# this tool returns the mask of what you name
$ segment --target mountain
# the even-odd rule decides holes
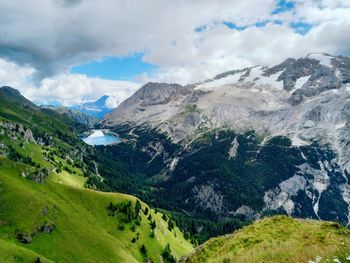
[[[287,217],[280,216],[276,217],[263,219],[232,234],[212,239],[197,248],[194,252],[179,261],[183,263],[228,262],[277,262],[346,262],[350,260],[350,231],[336,223],[320,222],[309,220],[292,219]]]
[[[93,116],[89,115],[77,110],[73,110],[66,107],[60,106],[53,106],[49,105],[47,106],[40,106],[43,108],[49,109],[57,112],[63,115],[67,115],[68,117],[69,118],[74,120],[78,123],[80,123],[90,129],[93,128],[98,121],[98,118]]]
[[[59,137],[61,136],[70,137],[70,138],[74,136],[74,132],[82,128],[83,124],[76,122],[68,116],[57,112],[51,109],[39,107],[21,95],[19,91],[10,87],[5,86],[0,88],[0,120],[4,120],[22,124],[32,129],[36,136],[40,134]]]
[[[272,217],[246,227],[238,232],[211,240],[199,247],[192,253],[194,244],[221,233],[227,233],[240,228],[251,220],[283,211],[264,207],[266,189],[271,189],[279,180],[281,189],[294,189],[295,185],[312,184],[314,174],[302,174],[298,169],[299,165],[308,165],[317,171],[318,162],[325,163],[336,156],[329,147],[315,145],[296,148],[286,136],[274,136],[262,144],[264,137],[260,137],[252,130],[237,134],[230,128],[218,128],[213,131],[205,132],[184,145],[173,141],[170,136],[148,126],[131,126],[124,124],[114,128],[124,140],[118,145],[91,147],[77,137],[79,130],[86,127],[69,116],[50,109],[36,106],[11,87],[1,87],[0,95],[0,262],[174,262],[178,260],[185,262],[238,261],[258,262],[262,259],[273,262],[288,261],[330,259],[346,260],[349,255],[349,231],[342,227],[338,223],[295,220],[288,217]],[[336,216],[339,222],[347,223],[345,215],[341,214],[343,196],[337,192],[342,174],[329,169],[332,163],[324,169],[333,180],[318,198],[317,216],[330,219]],[[183,96],[188,96],[191,90],[175,84],[166,85],[164,93],[168,93],[166,101],[159,94],[163,94],[164,84],[156,85],[158,94],[146,103],[145,108],[156,102],[164,105]],[[308,205],[307,194],[302,190],[298,190],[297,195],[288,197],[295,206],[293,213],[300,212],[302,217],[314,217],[315,206]],[[142,98],[153,96],[151,87],[141,91]],[[143,197],[161,209],[153,209],[138,197]],[[115,192],[116,189],[134,193],[137,197]],[[190,112],[197,112],[195,106],[185,109]],[[233,213],[228,212],[235,207],[240,207]],[[105,189],[112,192],[103,192],[96,189]],[[317,181],[317,186],[322,186],[322,181]]]
[[[38,107],[25,98],[15,89],[8,87],[1,87],[0,93],[0,262],[142,262],[146,261],[161,262],[177,259],[193,250],[193,246],[186,236],[180,231],[167,211],[158,211],[133,196],[116,193],[101,192],[94,190],[103,181],[94,158],[94,149],[76,137],[83,124],[78,123],[67,114],[61,114],[50,109]]]
[[[84,103],[79,105],[71,106],[68,108],[75,111],[78,111],[98,119],[102,118],[108,113],[112,112],[113,110],[119,103],[117,98],[113,96],[109,96],[105,95],[95,101]]]
[[[350,157],[350,102],[350,58],[325,54],[310,54],[299,59],[290,58],[279,64],[268,67],[259,66],[226,72],[206,81],[184,86],[164,83],[147,83],[102,120],[103,125],[113,130],[129,141],[114,147],[113,161],[126,166],[125,158],[134,163],[128,170],[145,177],[144,184],[157,189],[157,194],[140,194],[152,202],[187,215],[223,221],[234,218],[256,219],[266,214],[283,213],[297,217],[334,220],[349,226],[350,220]],[[111,175],[106,181],[112,186],[116,176]]]

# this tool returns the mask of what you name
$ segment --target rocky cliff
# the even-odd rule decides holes
[[[349,141],[350,135],[350,58],[325,54],[310,54],[305,57],[297,59],[289,58],[280,64],[269,67],[259,66],[226,72],[206,81],[185,86],[161,83],[148,83],[123,103],[113,112],[104,119],[103,125],[114,128],[127,125],[131,129],[137,127],[149,127],[167,135],[174,144],[181,145],[183,150],[166,160],[170,175],[183,160],[196,154],[194,143],[207,134],[211,134],[223,129],[239,135],[252,130],[257,137],[255,150],[260,154],[269,145],[268,141],[281,137],[286,138],[292,142],[284,146],[295,151],[289,158],[297,158],[301,161],[289,164],[294,168],[278,169],[279,173],[289,171],[290,175],[279,180],[261,195],[265,209],[282,210],[289,214],[297,214],[305,217],[324,218],[327,214],[320,215],[320,207],[328,202],[327,197],[332,192],[332,199],[336,195],[339,210],[334,212],[333,219],[340,219],[348,224],[350,220],[350,199],[349,195],[350,151]],[[198,184],[192,183],[191,200],[199,205],[204,203],[216,213],[225,211],[224,207],[228,200],[221,182],[212,180]],[[228,158],[234,162],[240,154],[241,143],[237,136],[232,136],[228,145]],[[208,198],[216,202],[207,202]],[[243,202],[244,207],[249,206]]]

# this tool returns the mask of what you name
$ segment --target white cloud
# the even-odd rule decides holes
[[[223,25],[218,26],[210,30],[202,32],[198,37],[202,40],[193,40],[198,44],[190,46],[182,47],[176,51],[177,47],[167,51],[171,58],[179,53],[185,54],[182,58],[181,64],[173,63],[175,64],[163,67],[161,71],[147,79],[144,75],[140,80],[146,80],[171,82],[190,83],[206,79],[215,75],[233,69],[237,69],[257,65],[273,65],[281,62],[289,57],[302,57],[310,53],[320,53],[324,52],[336,55],[350,55],[350,35],[346,33],[350,31],[350,21],[348,22],[329,22],[320,24],[311,29],[309,33],[305,35],[301,35],[291,30],[290,26],[285,24],[281,25],[271,23],[262,28],[254,27],[250,27],[243,31],[232,30]],[[162,63],[156,59],[162,56],[160,55],[153,57],[154,53],[146,56],[146,58],[154,63]]]
[[[22,63],[31,63],[37,70],[37,78],[42,78],[67,69],[72,65],[98,58],[105,55],[125,55],[139,51],[147,51],[151,52],[168,45],[189,35],[193,35],[196,27],[212,22],[227,20],[242,25],[251,24],[266,19],[274,8],[274,0],[237,1],[183,1],[179,0],[171,1],[154,0],[150,1],[139,0],[133,1],[118,0],[120,1],[96,0],[74,1],[74,4],[67,5],[67,1],[47,0],[36,0],[35,2],[27,0],[17,1],[0,0],[0,55]]]
[[[349,21],[350,1],[346,0],[297,0],[295,16],[294,17],[295,20],[303,20],[306,22],[313,24],[317,24],[325,22],[332,22],[341,21],[339,22]]]
[[[31,76],[35,71],[33,68],[29,67],[18,66],[16,63],[7,61],[3,59],[0,58],[0,86],[12,86],[14,87],[21,86],[29,81]]]
[[[288,57],[300,57],[312,52],[325,52],[334,54],[350,55],[350,37],[348,33],[350,28],[350,2],[346,0],[296,0],[295,10],[272,15],[278,0],[188,1],[137,0],[133,1],[120,0],[116,1],[102,0],[36,0],[35,2],[27,0],[16,1],[0,0],[0,57],[17,62],[0,63],[0,82],[9,83],[37,101],[60,100],[64,105],[95,98],[109,92],[121,98],[130,93],[138,84],[127,82],[104,81],[100,79],[92,79],[82,75],[72,75],[67,73],[72,66],[105,56],[123,56],[137,52],[145,52],[144,61],[158,65],[160,70],[151,75],[143,74],[135,78],[141,83],[149,80],[186,83],[202,80],[227,70],[260,64],[264,65],[277,63]],[[298,34],[289,26],[289,22],[301,22],[313,24],[312,29],[305,35]],[[222,24],[225,20],[240,26],[247,26],[247,29],[241,31],[230,29]],[[254,23],[265,21],[282,21],[282,24],[269,23],[262,27],[255,27]],[[200,33],[194,30],[201,26],[207,26]],[[30,78],[43,81],[31,82]],[[19,72],[16,77],[13,72]]]
[[[84,75],[78,74],[62,74],[51,78],[46,78],[43,80],[38,88],[24,89],[24,94],[29,98],[39,102],[48,104],[57,101],[66,106],[85,102],[95,100],[104,95],[109,95],[117,98],[115,105],[119,103],[128,97],[137,90],[140,86],[138,83],[126,81],[122,81],[106,80],[98,78],[90,78]]]
[[[121,101],[127,98],[129,96],[124,96],[124,97],[122,100],[121,97],[119,96],[109,96],[106,101],[105,105],[107,108],[111,108],[112,109],[117,107],[121,102]]]
[[[12,62],[0,59],[0,86],[11,86],[16,88],[26,97],[38,103],[46,104],[55,103],[59,103],[63,105],[71,105],[78,104],[83,102],[95,100],[104,95],[114,96],[115,100],[113,102],[115,106],[128,97],[140,87],[139,83],[127,81],[122,81],[106,80],[98,78],[90,78],[84,75],[78,74],[60,74],[53,77],[43,79],[39,85],[36,85],[30,80],[35,70],[29,67],[22,67]]]

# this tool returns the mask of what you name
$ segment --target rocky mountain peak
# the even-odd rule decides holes
[[[276,210],[283,209],[287,214],[305,217],[326,218],[333,207],[326,204],[331,200],[342,205],[334,210],[335,219],[350,224],[350,200],[349,196],[350,148],[350,87],[349,83],[350,69],[350,58],[323,54],[310,54],[301,58],[289,58],[279,64],[269,67],[258,66],[225,72],[205,81],[186,86],[162,83],[149,83],[145,85],[103,120],[103,125],[114,128],[130,129],[130,133],[146,126],[150,130],[165,134],[171,142],[178,145],[181,150],[170,158],[162,143],[157,140],[152,142],[156,147],[156,157],[162,155],[169,168],[170,179],[179,180],[178,175],[198,165],[196,176],[186,177],[185,183],[190,184],[197,182],[188,198],[196,204],[215,213],[252,214],[245,204],[230,208],[232,194],[226,192],[227,188],[221,180],[217,180],[216,165],[209,166],[213,169],[205,169],[208,157],[201,150],[207,149],[210,154],[221,143],[225,144],[224,161],[235,162],[240,155],[251,154],[251,165],[260,164],[262,160],[275,162],[276,157],[290,151],[291,160],[296,161],[290,166],[281,165],[287,169],[274,173],[272,180],[276,180],[276,176],[288,175],[276,185],[263,192],[261,199],[267,209]],[[222,138],[218,135],[221,131],[229,136],[233,134],[243,134],[247,144],[235,137]],[[281,150],[277,156],[273,153],[267,157],[260,157],[270,151],[275,140],[277,149]],[[210,180],[202,181],[203,174],[213,174]],[[248,150],[248,145],[256,143],[257,148]],[[199,156],[206,156],[204,159],[195,159],[197,152]],[[271,169],[276,164],[272,163],[267,166]],[[215,201],[208,204],[208,198]],[[268,171],[265,176],[272,175]],[[252,131],[254,136],[248,135]],[[253,181],[262,179],[257,177]]]
[[[149,82],[143,86],[136,92],[134,96],[137,100],[142,101],[141,104],[143,106],[147,106],[160,104],[164,104],[168,103],[171,99],[176,99],[177,96],[181,96],[189,94],[190,90],[186,87],[184,87],[179,84],[174,83],[170,84],[166,83],[157,83]]]
[[[178,84],[156,83],[148,83],[139,89],[136,93],[126,100],[113,112],[104,119],[103,123],[107,126],[112,126],[128,123],[134,125],[150,125],[168,133],[171,138],[176,142],[195,137],[199,130],[209,130],[226,127],[236,130],[253,129],[264,134],[277,135],[285,135],[291,138],[295,144],[304,144],[316,137],[334,144],[334,136],[342,138],[346,132],[342,131],[349,121],[345,113],[348,107],[346,103],[349,98],[348,85],[350,81],[350,59],[342,56],[333,56],[326,54],[310,54],[301,58],[289,58],[277,65],[270,67],[263,67],[259,66],[230,71],[218,75],[212,79],[191,85],[183,86]],[[340,127],[336,134],[329,131],[331,122],[335,127]]]

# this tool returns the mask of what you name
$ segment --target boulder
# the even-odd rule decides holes
[[[21,243],[28,244],[32,243],[32,236],[30,235],[25,234],[21,233],[18,233],[17,236],[17,241],[18,239]]]
[[[46,223],[46,224],[42,226],[41,231],[46,234],[50,234],[56,227],[57,226],[53,223]]]

